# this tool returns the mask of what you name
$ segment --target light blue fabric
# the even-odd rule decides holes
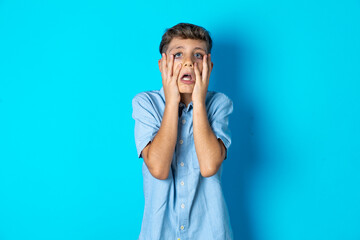
[[[229,240],[233,238],[227,206],[222,192],[221,181],[222,165],[216,174],[207,178],[201,176],[193,138],[193,111],[192,102],[186,107],[182,102],[179,106],[178,137],[168,178],[164,180],[153,178],[144,161],[142,166],[145,206],[139,240]],[[155,136],[160,127],[165,105],[165,98],[163,88],[159,90],[143,92],[136,95],[132,100],[133,112],[132,116],[135,121],[135,139],[138,156],[142,158],[141,151]],[[206,98],[206,105],[209,122],[215,135],[223,141],[227,150],[231,143],[231,136],[228,124],[229,115],[233,112],[233,103],[226,95],[218,92],[208,91]]]

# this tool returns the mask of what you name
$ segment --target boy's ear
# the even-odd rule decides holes
[[[162,72],[161,65],[161,59],[159,59],[158,62],[160,72]]]

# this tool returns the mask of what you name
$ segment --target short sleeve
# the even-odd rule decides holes
[[[133,113],[132,111],[132,116],[135,121],[135,126],[134,130],[135,138],[135,142],[137,150],[138,158],[142,157],[141,154],[142,150],[146,147],[149,142],[151,142],[157,133],[160,127],[161,122],[159,118],[155,108],[150,99],[147,95],[143,93],[139,93],[133,98],[132,103]]]
[[[212,104],[211,104],[209,120],[212,129],[214,133],[217,138],[222,140],[226,148],[226,153],[225,160],[227,157],[227,151],[231,144],[231,132],[229,126],[229,117],[233,110],[233,103],[229,97],[224,94],[220,93],[216,93],[213,98],[214,98]]]

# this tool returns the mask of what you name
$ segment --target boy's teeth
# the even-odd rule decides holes
[[[191,80],[190,77],[183,77],[183,80]]]

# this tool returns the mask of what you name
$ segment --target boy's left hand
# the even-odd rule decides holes
[[[205,104],[205,101],[208,87],[209,83],[210,74],[212,70],[211,55],[212,54],[207,54],[203,56],[203,66],[201,75],[200,72],[199,67],[197,63],[194,64],[195,76],[196,77],[195,84],[192,95],[192,98],[193,104]]]

